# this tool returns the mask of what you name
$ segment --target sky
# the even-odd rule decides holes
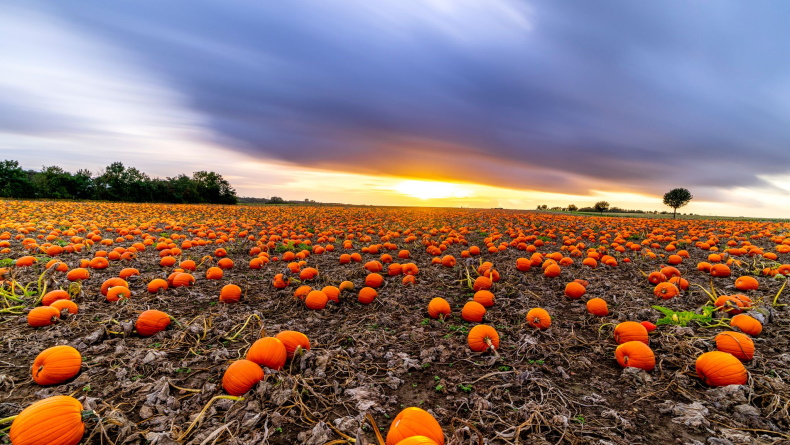
[[[188,1],[5,0],[0,5],[0,158],[17,160],[25,168],[59,165],[72,172],[84,167],[96,173],[116,160],[159,178],[208,169],[221,174],[236,188],[238,195],[359,204],[534,208],[538,205],[585,207],[601,200],[625,209],[664,210],[662,194],[676,187],[688,188],[695,198],[679,211],[705,215],[790,217],[790,112],[789,3],[694,0],[639,2],[624,0],[434,0]]]

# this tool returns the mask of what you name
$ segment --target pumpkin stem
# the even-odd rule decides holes
[[[491,349],[496,357],[499,358],[500,356],[498,352],[494,346],[490,338],[489,337],[485,337],[485,342],[488,346],[489,349]]]
[[[374,419],[370,413],[366,413],[366,419],[371,423],[374,432],[380,445],[385,445],[385,441],[381,434],[377,425]]]
[[[216,400],[220,399],[224,399],[236,401],[243,401],[244,397],[225,395],[213,396],[196,417],[185,432],[180,435],[180,436],[175,440],[179,442],[186,438],[199,421],[201,421],[205,413],[208,409]]]
[[[245,322],[237,332],[233,335],[229,337],[224,337],[225,340],[234,341],[243,331],[247,326],[250,320],[254,317],[258,319],[260,322],[260,317],[256,314],[252,314],[247,317],[247,318]]]
[[[788,279],[786,278],[777,293],[773,300],[772,305],[774,307],[778,307],[778,301],[779,297],[787,284]]]

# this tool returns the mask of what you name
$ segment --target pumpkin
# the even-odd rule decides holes
[[[484,276],[480,276],[475,279],[473,286],[473,291],[476,292],[480,290],[490,290],[493,284],[490,278]]]
[[[96,257],[92,259],[91,259],[89,263],[89,267],[93,269],[100,270],[107,268],[109,266],[109,262],[106,258],[102,257]]]
[[[329,300],[327,296],[324,292],[317,290],[310,291],[305,299],[306,307],[312,310],[320,310],[325,308]]]
[[[285,365],[287,358],[287,353],[285,345],[277,338],[273,337],[263,337],[252,344],[247,353],[246,359],[256,363],[257,364],[275,370],[279,370]]]
[[[726,352],[718,351],[712,351],[703,354],[698,357],[696,361],[696,370],[698,375],[706,385],[713,386],[742,385],[746,383],[748,379],[748,374],[744,366],[738,358]]]
[[[304,269],[299,272],[299,279],[303,281],[308,280],[310,280],[316,278],[319,274],[317,269],[310,267]]]
[[[234,284],[228,284],[223,286],[220,292],[219,301],[226,303],[235,303],[240,300],[242,291],[240,287]]]
[[[130,290],[126,287],[122,286],[114,286],[107,290],[106,300],[110,302],[114,302],[123,299],[128,298],[131,294]]]
[[[731,275],[731,271],[730,267],[725,264],[714,264],[711,268],[710,275],[714,277],[728,277]]]
[[[427,437],[423,436],[411,436],[400,441],[395,445],[438,445],[436,441]]]
[[[50,347],[39,353],[34,362],[31,369],[33,380],[40,385],[51,385],[63,383],[73,378],[79,373],[81,366],[81,355],[75,348],[66,345]]]
[[[277,288],[278,289],[283,289],[287,287],[290,283],[290,278],[286,279],[285,279],[283,274],[276,274],[273,279],[272,283],[273,287]],[[216,279],[214,278],[209,278],[212,279]],[[208,279],[208,275],[207,273],[207,277]]]
[[[344,291],[352,291],[354,290],[354,286],[353,282],[349,281],[343,281],[338,287],[341,292]]]
[[[761,323],[756,319],[746,314],[740,314],[733,316],[730,322],[730,327],[736,327],[744,333],[753,336],[758,336],[762,331],[763,327]]]
[[[430,317],[436,319],[441,316],[446,317],[451,314],[451,308],[448,302],[444,299],[440,297],[436,297],[431,300],[428,305],[428,313]]]
[[[549,328],[551,325],[551,318],[549,314],[545,309],[539,308],[534,308],[527,312],[526,319],[527,323],[531,326],[535,328],[543,330]]]
[[[445,255],[441,260],[441,264],[446,267],[453,267],[455,266],[457,262],[454,256],[450,255]]]
[[[83,421],[83,406],[78,400],[70,396],[58,395],[38,401],[27,407],[14,419],[9,432],[9,438],[12,444],[17,445],[76,445],[82,440],[85,428]]]
[[[149,293],[157,293],[163,290],[167,290],[169,286],[166,280],[159,278],[153,280],[147,285],[147,289]]]
[[[605,316],[609,314],[608,306],[605,300],[598,298],[593,298],[588,300],[586,304],[587,310],[590,314],[597,316]]]
[[[76,268],[69,271],[66,276],[67,280],[72,281],[80,281],[89,279],[90,275],[88,270],[84,268]]]
[[[210,267],[206,272],[206,278],[210,280],[219,280],[223,278],[224,274],[223,270],[221,268],[217,267]]]
[[[750,337],[741,333],[733,331],[726,331],[718,334],[715,339],[717,350],[728,353],[743,361],[748,361],[753,359],[755,348],[754,343]]]
[[[469,331],[467,341],[468,339],[468,344],[471,350],[477,352],[485,352],[489,347],[495,350],[499,348],[499,336],[496,330],[492,327],[488,325],[476,325]]]
[[[70,300],[70,296],[67,291],[61,290],[55,290],[48,292],[43,296],[41,302],[43,306],[49,306],[53,303],[58,300]]]
[[[195,271],[197,267],[197,265],[194,260],[188,259],[190,260],[185,260],[179,263],[179,268],[189,271]]]
[[[674,277],[679,277],[681,276],[681,272],[676,268],[671,266],[664,266],[660,271],[660,273],[664,275],[667,279],[670,279]]]
[[[516,260],[516,266],[517,270],[524,272],[530,271],[531,267],[531,263],[529,259],[521,257]]]
[[[615,356],[617,361],[623,368],[630,367],[634,367],[649,371],[653,370],[655,366],[655,355],[651,348],[641,341],[629,341],[619,345],[615,351]]]
[[[667,276],[662,273],[659,271],[654,271],[649,274],[647,278],[650,283],[656,285],[662,282],[664,282],[668,280]]]
[[[486,311],[485,307],[481,304],[475,301],[469,301],[464,305],[462,309],[461,314],[462,319],[468,322],[482,322],[485,315]]]
[[[741,276],[735,280],[735,285],[736,289],[743,291],[753,290],[757,290],[759,286],[759,282],[754,278],[750,276]]]
[[[365,281],[365,286],[373,288],[377,288],[381,286],[384,282],[383,278],[380,274],[376,273],[371,273],[366,276]]]
[[[361,303],[366,305],[372,303],[378,295],[377,291],[371,287],[363,287],[358,294],[358,301]]]
[[[129,286],[127,281],[121,278],[117,277],[113,277],[104,281],[101,287],[101,294],[107,297],[108,291],[111,287],[120,286],[128,288]]]
[[[174,288],[181,287],[185,287],[193,285],[195,282],[195,278],[191,274],[182,272],[177,274],[173,279],[173,283],[172,284]]]
[[[299,350],[310,350],[310,341],[306,335],[297,331],[287,330],[281,332],[276,335],[276,338],[282,342],[286,349],[288,358],[293,358],[294,354]]]
[[[648,333],[655,331],[657,329],[657,325],[656,325],[649,321],[643,321],[639,323],[643,326],[644,326]]]
[[[140,314],[135,324],[135,329],[137,330],[138,334],[144,337],[149,337],[167,328],[171,322],[171,318],[167,313],[156,310],[147,310]]]
[[[52,303],[50,306],[56,308],[61,314],[63,309],[67,309],[70,314],[78,314],[78,306],[74,301],[68,300],[62,299],[64,300],[58,300]]]
[[[333,286],[326,286],[320,290],[327,296],[328,300],[332,301],[336,303],[339,303],[340,288]]]
[[[224,270],[228,269],[232,269],[234,265],[234,262],[229,258],[222,258],[217,262],[217,266],[221,269]]]
[[[441,427],[434,417],[426,411],[416,407],[408,407],[401,411],[392,422],[386,438],[386,445],[396,445],[405,439],[415,436],[423,436],[432,440],[439,445],[444,445],[444,435]]]
[[[396,276],[402,274],[402,265],[397,263],[393,263],[388,265],[387,272],[389,276]]]
[[[302,285],[297,288],[294,292],[294,298],[304,301],[308,294],[313,290],[311,286],[307,285]]]
[[[365,269],[372,273],[377,273],[382,271],[383,267],[383,266],[380,262],[376,261],[370,261],[366,263],[365,262],[364,269]]]
[[[407,263],[402,265],[402,273],[405,275],[411,275],[413,276],[418,274],[419,273],[419,269],[417,265],[413,263]]]
[[[161,267],[170,267],[174,265],[177,261],[176,257],[170,256],[165,256],[160,259],[160,263],[159,263]]]
[[[474,301],[475,301],[481,304],[485,307],[488,308],[493,306],[495,302],[495,297],[493,293],[488,290],[480,290],[475,293],[473,297]]]
[[[683,290],[688,290],[690,284],[689,284],[688,280],[685,279],[678,276],[673,276],[673,277],[669,279],[669,283],[671,283]]]
[[[544,276],[550,278],[554,278],[560,276],[561,272],[561,267],[557,264],[549,264],[546,268],[545,266],[544,273],[543,271]]]
[[[586,292],[585,286],[578,282],[574,281],[567,283],[564,292],[565,296],[571,299],[575,300],[581,298]]]
[[[648,345],[649,341],[647,329],[640,323],[632,321],[627,321],[618,324],[614,330],[614,338],[617,343],[620,344],[631,341],[639,341]]]
[[[55,321],[60,318],[60,311],[52,306],[40,306],[33,309],[28,313],[27,318],[28,324],[33,327],[42,327],[51,325]]]
[[[660,282],[655,286],[654,290],[654,294],[658,297],[662,299],[671,299],[679,294],[679,290],[676,285],[669,282]]]
[[[262,368],[256,363],[252,361],[244,359],[240,359],[232,363],[226,370],[223,376],[222,383],[223,389],[229,394],[235,396],[241,396],[247,392],[264,378],[264,373]]]
[[[752,298],[739,294],[729,296],[725,295],[719,296],[714,303],[714,306],[731,315],[736,315],[751,307],[752,303]]]
[[[16,267],[27,267],[31,266],[37,262],[38,261],[36,257],[30,256],[23,256],[19,258],[14,262],[14,263]]]

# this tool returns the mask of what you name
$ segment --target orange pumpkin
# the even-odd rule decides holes
[[[660,282],[655,286],[654,290],[654,294],[658,297],[662,299],[671,299],[679,294],[679,289],[673,284],[669,282]]]
[[[224,274],[223,270],[221,268],[217,267],[210,267],[206,272],[206,278],[210,280],[219,280],[223,278]],[[276,281],[276,276],[275,279]]]
[[[219,297],[219,301],[226,303],[236,303],[240,300],[242,292],[241,288],[234,284],[228,284],[222,287]]]
[[[36,257],[30,256],[23,256],[19,258],[14,262],[14,263],[16,267],[27,267],[31,266],[37,262],[38,261]]]
[[[293,358],[294,354],[301,350],[310,350],[310,341],[306,335],[297,331],[287,330],[281,332],[276,335],[276,338],[282,342],[286,349],[288,358]]]
[[[756,319],[746,314],[739,314],[732,317],[730,322],[730,326],[737,328],[746,334],[756,337],[762,332],[763,327],[761,323]]]
[[[737,294],[739,295],[722,295],[718,297],[714,303],[714,306],[731,315],[736,315],[742,313],[743,309],[751,307],[752,300],[748,296]]]
[[[108,289],[106,297],[106,301],[113,302],[123,299],[128,298],[131,294],[130,290],[126,287],[122,286],[115,286]]]
[[[725,264],[714,264],[711,268],[710,275],[714,277],[728,277],[731,275],[731,271],[730,267]]]
[[[159,278],[153,280],[148,284],[147,289],[149,293],[157,293],[163,290],[167,290],[169,286],[166,280]]]
[[[581,298],[586,292],[585,286],[575,281],[567,283],[564,292],[565,296],[571,299],[575,300]]]
[[[743,291],[753,290],[757,290],[759,286],[759,282],[754,278],[750,276],[741,276],[735,280],[735,285],[736,289]]]
[[[172,284],[174,288],[181,287],[187,287],[193,285],[195,282],[195,278],[191,274],[182,272],[177,274],[173,279],[173,283]]]
[[[586,304],[587,310],[590,314],[597,316],[605,316],[609,314],[608,306],[605,300],[598,298],[594,298],[589,300]]]
[[[284,344],[277,337],[263,337],[252,344],[247,353],[246,359],[271,369],[275,370],[279,370],[285,365],[287,358],[287,352]]]
[[[43,296],[41,302],[43,306],[49,306],[53,303],[58,300],[70,300],[70,296],[67,291],[61,290],[55,290],[48,292]]]
[[[493,293],[488,290],[480,290],[475,293],[473,297],[474,301],[475,301],[481,304],[485,307],[488,308],[493,306],[495,302],[495,297]]]
[[[746,383],[748,379],[748,374],[744,366],[739,359],[731,354],[720,351],[712,351],[703,354],[698,357],[696,361],[696,370],[698,375],[706,385],[713,386],[742,385]]]
[[[304,269],[299,272],[299,279],[302,281],[310,280],[316,278],[319,274],[317,269],[310,267]]]
[[[561,267],[557,264],[550,264],[545,268],[543,273],[545,277],[552,278],[560,276],[561,272]]]
[[[411,436],[400,441],[395,445],[438,445],[436,441],[427,437],[423,436]]]
[[[726,331],[718,334],[715,339],[717,350],[731,354],[737,358],[744,361],[752,360],[755,350],[754,343],[750,337],[741,333],[733,331]]]
[[[639,341],[647,345],[649,344],[649,339],[647,329],[640,323],[632,321],[627,321],[618,324],[614,330],[614,339],[619,345],[631,341]]]
[[[338,287],[341,292],[344,291],[352,291],[354,290],[354,286],[353,282],[349,281],[343,281]]]
[[[490,278],[484,276],[480,276],[475,279],[473,286],[473,291],[476,292],[480,290],[490,290],[493,284]]]
[[[548,329],[551,325],[551,317],[545,309],[541,308],[533,308],[528,311],[526,318],[527,324],[533,327],[541,330]]]
[[[305,299],[305,303],[307,307],[312,310],[320,310],[325,308],[329,300],[327,296],[324,292],[318,290],[314,290],[309,292]]]
[[[336,303],[339,303],[340,288],[333,286],[325,286],[325,287],[320,290],[329,298],[327,299]]]
[[[483,352],[490,348],[495,350],[499,348],[499,336],[496,330],[492,327],[488,325],[476,325],[468,332],[468,344],[471,350],[477,352]]]
[[[83,421],[83,406],[78,400],[70,396],[60,395],[47,398],[36,402],[26,408],[14,419],[9,432],[9,438],[12,444],[25,445],[76,445],[82,440],[85,428]]]
[[[408,407],[401,411],[392,422],[391,426],[386,438],[386,445],[395,445],[407,438],[417,436],[423,436],[432,440],[439,445],[444,445],[444,435],[441,427],[434,417],[427,412],[417,407]]]
[[[358,294],[358,301],[361,303],[366,305],[372,303],[378,294],[375,288],[369,287],[363,287]]]
[[[668,280],[667,276],[662,273],[659,271],[654,271],[649,274],[647,278],[650,283],[656,285],[662,282],[664,282]]]
[[[440,317],[440,316],[447,317],[451,314],[451,308],[448,302],[444,299],[440,297],[436,297],[431,300],[428,305],[428,313],[430,317],[436,319]]]
[[[171,322],[171,318],[167,313],[156,310],[147,310],[140,314],[135,324],[135,329],[137,330],[138,334],[144,337],[149,337],[167,328]]]
[[[651,348],[641,341],[629,341],[619,345],[615,351],[615,358],[622,367],[634,367],[650,371],[654,369],[655,365],[655,356]]]
[[[221,269],[225,270],[228,269],[232,269],[234,265],[234,262],[229,258],[222,258],[217,262],[217,266]]]
[[[364,269],[365,269],[372,273],[377,273],[382,271],[383,267],[381,263],[377,261],[370,261],[366,263],[365,262]]]
[[[89,279],[90,275],[89,271],[84,268],[77,268],[70,270],[67,274],[66,278],[70,281],[80,281]]]
[[[272,283],[273,287],[277,288],[278,289],[283,289],[287,287],[290,283],[290,277],[286,280],[283,274],[276,274],[273,279]],[[216,279],[214,278],[209,278],[212,279]]]
[[[39,353],[34,362],[31,369],[33,380],[40,385],[51,385],[63,383],[73,378],[79,373],[81,366],[81,355],[75,348],[65,345],[50,347]]]
[[[28,313],[27,318],[28,324],[33,327],[42,327],[51,325],[55,321],[60,318],[60,311],[52,306],[40,306],[33,309]]]
[[[380,274],[376,273],[371,273],[366,276],[365,281],[365,286],[373,288],[378,288],[383,284],[384,280]]]
[[[63,309],[67,309],[70,314],[78,314],[78,306],[74,301],[68,300],[62,299],[64,300],[58,300],[52,303],[50,306],[56,308],[61,314]]]
[[[468,322],[482,322],[485,315],[486,311],[485,307],[481,304],[475,301],[468,301],[462,309],[461,314],[462,319]]]
[[[262,368],[256,363],[252,361],[244,359],[240,359],[232,363],[226,370],[223,376],[222,383],[223,389],[229,394],[235,396],[241,396],[247,392],[264,378],[264,373]]]

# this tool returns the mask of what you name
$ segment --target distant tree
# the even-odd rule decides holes
[[[596,203],[595,204],[593,208],[601,214],[609,208],[609,203],[606,201],[600,201]]]
[[[277,196],[273,196],[269,199],[268,203],[271,204],[281,204],[285,203],[285,200],[282,198]]]
[[[568,211],[573,212],[579,209],[578,208],[575,204],[569,204],[567,208]]]
[[[0,197],[21,198],[33,197],[34,193],[34,188],[27,172],[20,167],[17,161],[5,160],[0,163]]]
[[[683,188],[676,188],[666,193],[663,198],[663,203],[669,207],[673,208],[673,218],[676,218],[677,210],[680,207],[682,207],[689,203],[693,198],[692,194],[687,189]]]
[[[206,202],[228,204],[237,204],[236,192],[222,176],[214,172],[199,171],[194,173],[192,179],[196,184],[197,190],[200,197]]]

